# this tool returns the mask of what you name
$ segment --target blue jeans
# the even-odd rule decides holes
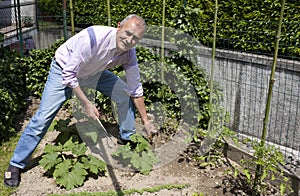
[[[23,132],[17,145],[12,158],[10,164],[19,168],[24,169],[30,159],[33,152],[44,136],[59,110],[67,99],[71,98],[72,94],[72,89],[63,85],[62,84],[62,69],[57,64],[54,59],[51,64],[49,75],[47,79],[39,108],[36,113],[31,119],[29,123]],[[129,95],[123,90],[128,86],[125,82],[109,71],[106,70],[99,74],[85,80],[79,81],[80,85],[95,89],[108,96],[115,102],[117,106],[120,137],[125,140],[129,140],[131,135],[135,132],[134,121],[135,123],[135,107]]]

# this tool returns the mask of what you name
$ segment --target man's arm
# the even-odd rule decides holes
[[[148,118],[144,101],[144,97],[142,96],[140,97],[132,97],[132,100],[135,105],[135,106],[141,117],[142,122],[146,130],[147,135],[151,140],[152,136],[152,133],[156,133],[158,131],[155,126],[150,122]]]
[[[99,118],[99,113],[96,107],[86,96],[81,89],[80,86],[76,86],[78,87],[73,88],[73,92],[80,101],[84,108],[87,116],[93,119]]]

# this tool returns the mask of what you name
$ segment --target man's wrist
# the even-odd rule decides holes
[[[146,125],[152,123],[147,119],[149,118],[146,118],[142,119],[143,126],[144,125]]]

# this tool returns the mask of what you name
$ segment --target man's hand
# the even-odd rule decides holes
[[[100,114],[99,116],[99,112],[94,104],[91,103],[93,102],[90,102],[84,106],[85,112],[85,113],[88,117],[94,119],[95,121],[98,117],[99,119]]]
[[[144,123],[144,125],[148,139],[151,141],[152,139],[152,135],[153,133],[157,133],[158,131],[156,127],[149,121],[148,121]]]

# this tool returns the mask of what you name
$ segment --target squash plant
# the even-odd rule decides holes
[[[159,160],[153,152],[149,143],[141,134],[132,134],[130,138],[132,142],[122,146],[119,146],[115,152],[114,151],[113,156],[120,159],[122,163],[127,163],[127,166],[131,166],[135,169],[141,173],[145,175],[148,175],[153,168],[154,165],[159,162]]]
[[[68,120],[61,120],[59,121],[54,121],[53,124],[55,124],[53,128],[61,132],[57,139],[56,144],[47,144],[44,150],[44,153],[39,163],[48,173],[49,175],[53,176],[55,180],[58,185],[67,189],[68,190],[81,186],[86,181],[88,176],[94,175],[98,175],[106,172],[106,164],[102,161],[92,155],[87,153],[87,148],[85,144],[79,139],[78,134],[72,127],[68,125],[70,121]]]

